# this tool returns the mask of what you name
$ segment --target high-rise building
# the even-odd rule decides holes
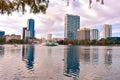
[[[109,37],[112,37],[112,26],[113,25],[105,24],[103,26],[103,38],[107,39],[105,38]]]
[[[28,29],[30,32],[30,38],[33,39],[35,35],[34,26],[34,19],[29,19],[28,22]]]
[[[83,28],[78,30],[77,29],[77,34],[78,40],[90,40],[90,29],[88,28]]]
[[[99,38],[99,33],[98,29],[91,29],[90,32],[90,40],[98,40]]]
[[[50,41],[52,40],[52,34],[47,34],[47,40]]]
[[[24,27],[23,30],[22,38],[23,37],[22,39],[25,40],[25,32],[27,29],[27,27]]]
[[[0,38],[3,38],[5,36],[5,32],[4,31],[0,31]]]
[[[77,29],[81,28],[80,27],[80,16],[72,15],[67,14],[65,17],[65,30],[64,28],[65,32],[64,30],[64,36],[66,39],[70,39],[75,40],[77,39]]]

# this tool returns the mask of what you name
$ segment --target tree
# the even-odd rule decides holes
[[[0,0],[0,13],[2,14],[6,14],[4,13],[10,14],[15,11],[17,10],[18,12],[21,11],[22,11],[23,15],[26,10],[26,6],[29,6],[30,8],[30,12],[36,14],[37,13],[41,13],[39,12],[45,13],[48,6],[49,0]]]
[[[106,45],[106,39],[103,38],[102,41],[102,45]]]
[[[5,39],[4,38],[0,38],[0,44],[4,44],[5,43]]]
[[[45,13],[49,3],[49,0],[0,0],[0,13],[3,14],[8,14],[8,15],[17,10],[19,12],[20,11],[24,14],[26,11],[26,6],[29,6],[30,8],[30,12],[36,14],[42,12],[40,13]],[[104,4],[104,1],[102,0],[96,0],[97,2],[101,2],[101,4]],[[90,8],[93,0],[89,0],[89,2]],[[69,5],[70,0],[66,0],[64,1],[66,2],[67,1],[67,5]]]

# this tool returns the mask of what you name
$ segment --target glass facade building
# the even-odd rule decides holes
[[[4,31],[0,31],[0,38],[3,38],[5,34],[5,32]]]
[[[120,41],[120,37],[107,37],[107,41],[108,40]]]
[[[68,15],[68,13],[65,17],[65,27],[64,36],[66,39],[77,40],[77,29],[81,28],[80,27],[80,16],[72,15]]]
[[[34,26],[34,19],[29,19],[28,22],[28,29],[30,32],[30,38],[33,39],[35,35]]]

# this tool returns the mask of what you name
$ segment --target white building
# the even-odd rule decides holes
[[[103,38],[107,39],[105,38],[109,37],[112,37],[112,26],[113,25],[105,24],[103,26]]]
[[[52,34],[47,34],[47,39],[48,41],[52,40]]]
[[[30,37],[30,31],[29,30],[25,30],[25,40],[29,39]]]
[[[98,29],[90,29],[90,40],[98,40],[99,38],[99,33]]]
[[[21,39],[21,35],[17,35],[14,34],[10,35],[5,35],[6,42],[8,42],[8,41],[13,39],[20,40]]]

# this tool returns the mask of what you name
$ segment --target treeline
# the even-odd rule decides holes
[[[4,38],[0,38],[0,44],[15,44],[13,43],[22,44],[26,44],[26,42],[25,41],[21,39],[22,40],[12,39],[8,41],[7,42]]]
[[[111,40],[103,39],[103,38],[99,40],[84,40],[80,41],[76,40],[61,40],[56,42],[63,45],[73,44],[71,45],[109,45],[107,46],[112,45],[120,45],[120,41],[115,40]]]

